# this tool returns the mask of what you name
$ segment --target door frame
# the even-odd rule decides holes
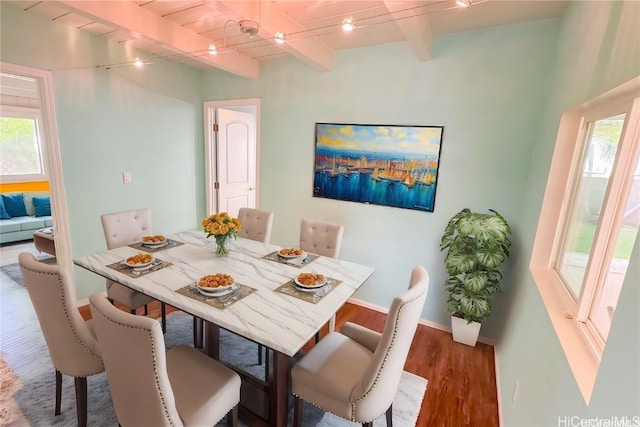
[[[68,271],[73,269],[70,233],[61,159],[54,99],[53,85],[50,71],[33,68],[4,62],[0,62],[0,70],[13,74],[35,78],[39,82],[41,111],[43,123],[42,129],[45,135],[45,146],[42,151],[46,173],[49,181],[52,217],[55,233],[56,263]]]
[[[212,185],[215,180],[217,170],[216,159],[216,151],[214,147],[215,141],[213,137],[213,126],[216,122],[216,110],[219,108],[234,109],[233,108],[251,107],[255,108],[256,172],[256,184],[255,188],[256,208],[259,208],[259,198],[260,184],[259,180],[260,164],[260,136],[261,98],[251,98],[249,99],[237,99],[217,101],[208,101],[204,103],[204,114],[205,172],[206,210],[205,215],[218,212],[218,205],[217,197],[212,197],[216,192]]]

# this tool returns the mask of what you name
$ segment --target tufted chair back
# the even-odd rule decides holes
[[[111,249],[131,244],[140,241],[143,236],[152,234],[150,209],[146,208],[101,215],[101,220],[105,237],[107,248]]]
[[[55,370],[56,397],[55,404],[55,415],[61,414],[61,401],[62,373],[74,377],[76,397],[77,426],[82,427],[87,426],[87,377],[104,371],[104,365],[94,332],[91,320],[85,322],[77,309],[75,287],[72,276],[59,266],[38,262],[31,253],[19,253],[18,258],[24,283],[32,303],[48,348],[51,360]]]
[[[157,320],[142,316],[133,316],[113,306],[101,294],[91,294],[90,304],[97,334],[103,349],[103,356],[114,405],[119,423],[124,426],[182,426],[183,424],[176,409],[174,394],[167,373],[167,364],[163,332],[160,324]]]
[[[299,245],[304,251],[333,258],[337,258],[339,255],[344,228],[342,225],[331,224],[307,219],[303,219],[301,223],[300,240]]]
[[[306,400],[327,411],[354,422],[359,422],[368,427],[372,427],[374,420],[386,412],[388,427],[392,426],[392,404],[399,385],[404,366],[428,292],[429,276],[423,266],[417,266],[412,271],[408,290],[393,299],[382,333],[351,322],[345,323],[340,332],[330,332],[295,364],[291,370],[292,390],[294,397],[294,427],[301,427],[302,413],[302,401]]]
[[[389,310],[383,331],[370,363],[359,383],[352,391],[351,395],[353,415],[351,419],[371,419],[371,414],[379,414],[381,408],[388,408],[393,401],[407,357],[427,295],[429,282],[428,274],[422,266],[413,268],[408,290],[394,299]]]
[[[65,374],[76,377],[86,377],[104,371],[103,363],[96,339],[77,309],[76,302],[75,286],[69,274],[59,266],[47,264],[37,261],[31,253],[21,253],[18,257],[23,279],[39,321],[55,369]]]
[[[241,237],[269,244],[274,214],[272,212],[259,210],[250,208],[239,208],[238,220],[242,223],[242,229],[238,232],[238,236]]]

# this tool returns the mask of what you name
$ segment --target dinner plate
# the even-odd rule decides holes
[[[124,263],[129,267],[133,269],[139,270],[147,268],[151,266],[155,260],[156,259],[152,256],[150,261],[146,263],[139,263],[135,264],[129,263],[126,258],[124,262]]]
[[[196,284],[196,288],[203,296],[212,296],[217,297],[225,295],[233,291],[238,287],[235,282],[232,284],[224,287],[212,288],[201,287]]]
[[[293,287],[297,290],[302,291],[300,292],[312,293],[316,292],[320,289],[326,286],[328,283],[326,282],[320,286],[313,287],[309,287],[301,286],[294,282]]]
[[[162,244],[168,241],[168,240],[165,236],[157,235],[146,235],[141,238],[141,243],[147,245],[151,245]],[[150,240],[146,240],[144,239],[149,239],[160,238],[161,236],[162,240],[156,241]]]
[[[154,260],[149,264],[142,267],[132,267],[132,270],[135,272],[142,272],[148,270],[153,267],[154,267],[159,264],[155,262],[158,260]]]
[[[303,250],[302,254],[298,255],[284,255],[279,252],[281,251],[278,251],[278,256],[279,256],[285,259],[293,259],[297,258],[306,257],[307,254]]]
[[[309,286],[303,284],[299,282],[297,278],[294,278],[294,283],[297,288],[301,290],[309,290],[311,291],[316,290],[326,285],[327,283],[326,278],[324,282],[319,284],[317,282],[315,285]]]
[[[168,240],[165,240],[165,241],[153,243],[147,242],[142,242],[142,245],[151,248],[159,248],[168,245]]]

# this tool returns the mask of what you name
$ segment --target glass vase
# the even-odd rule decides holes
[[[216,237],[216,254],[219,256],[227,256],[229,253],[229,240],[228,236],[220,236]]]

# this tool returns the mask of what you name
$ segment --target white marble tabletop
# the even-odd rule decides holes
[[[372,267],[322,256],[300,268],[261,258],[281,247],[242,238],[231,239],[229,255],[221,257],[215,254],[215,238],[207,239],[204,231],[192,230],[166,236],[185,244],[152,253],[158,259],[170,262],[171,266],[133,278],[106,266],[120,261],[141,251],[126,246],[74,259],[74,263],[100,275],[116,281],[175,307],[289,356],[296,354],[368,278],[375,271]],[[232,275],[237,282],[258,290],[222,310],[176,292],[176,290],[196,282],[202,275],[224,273]],[[297,276],[301,272],[319,273],[342,282],[315,304],[275,291],[278,287]]]

